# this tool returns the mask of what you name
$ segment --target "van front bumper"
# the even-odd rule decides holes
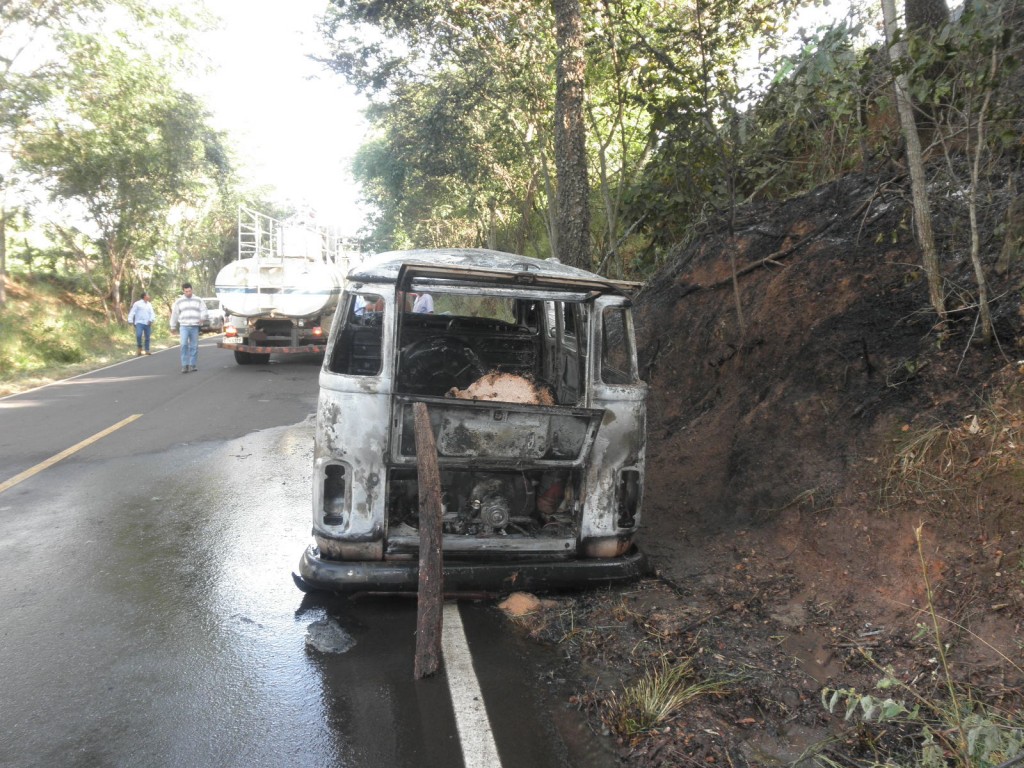
[[[470,561],[446,559],[443,564],[444,588],[445,592],[490,592],[506,594],[515,591],[541,592],[591,588],[633,582],[649,573],[646,556],[635,547],[620,557],[587,559]],[[321,590],[343,593],[368,592],[415,592],[418,588],[419,565],[417,560],[337,561],[322,558],[316,547],[311,545],[301,556],[298,573],[292,573],[296,584],[304,592]]]

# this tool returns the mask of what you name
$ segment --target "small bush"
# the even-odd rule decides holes
[[[658,664],[647,669],[640,679],[624,688],[621,694],[613,695],[609,702],[612,726],[617,733],[632,736],[657,727],[669,721],[678,714],[687,703],[706,693],[722,692],[725,684],[715,681],[701,681],[697,679],[691,660],[683,660],[671,663],[663,657]]]

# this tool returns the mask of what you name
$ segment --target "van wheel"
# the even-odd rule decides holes
[[[236,350],[234,352],[234,357],[237,364],[242,365],[248,365],[253,362],[252,355],[247,352]]]

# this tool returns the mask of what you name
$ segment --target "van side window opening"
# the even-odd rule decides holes
[[[575,340],[577,336],[574,306],[570,304],[562,303],[563,315],[563,333],[566,338]]]
[[[375,294],[349,294],[343,315],[344,323],[332,353],[328,368],[331,372],[356,376],[375,376],[380,374],[382,366],[383,298]]]
[[[560,404],[576,404],[584,399],[587,346],[586,327],[587,305],[569,302],[554,302],[554,313],[557,327],[554,336],[555,343],[552,349],[554,376],[556,388],[556,401]]]
[[[627,309],[622,307],[608,307],[603,310],[601,328],[601,379],[604,383],[622,385],[636,383],[638,377],[633,364],[634,355],[631,338],[627,332]]]

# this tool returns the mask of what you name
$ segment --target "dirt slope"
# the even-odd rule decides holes
[[[731,236],[724,227],[674,255],[636,300],[642,373],[650,383],[647,491],[641,541],[659,575],[628,591],[573,598],[571,609],[549,612],[531,628],[537,636],[576,647],[582,681],[574,700],[610,733],[625,765],[821,765],[820,756],[857,766],[893,752],[915,765],[913,727],[891,727],[879,737],[828,714],[819,700],[823,686],[871,689],[885,665],[927,697],[940,698],[943,688],[931,634],[918,632],[926,604],[925,561],[958,681],[993,706],[1015,707],[1016,686],[1023,684],[1024,594],[1021,450],[1024,446],[1018,398],[1019,274],[1012,271],[992,286],[999,346],[972,344],[976,312],[956,305],[948,334],[937,333],[910,228],[905,184],[852,175],[809,195],[785,203],[744,208]],[[700,697],[660,727],[635,733],[624,722],[622,689],[662,658],[693,663],[695,679],[730,680],[726,694]],[[951,286],[970,284],[969,262],[948,257],[945,267]],[[732,260],[738,272],[741,323],[732,282]],[[923,523],[920,549],[913,532]]]

